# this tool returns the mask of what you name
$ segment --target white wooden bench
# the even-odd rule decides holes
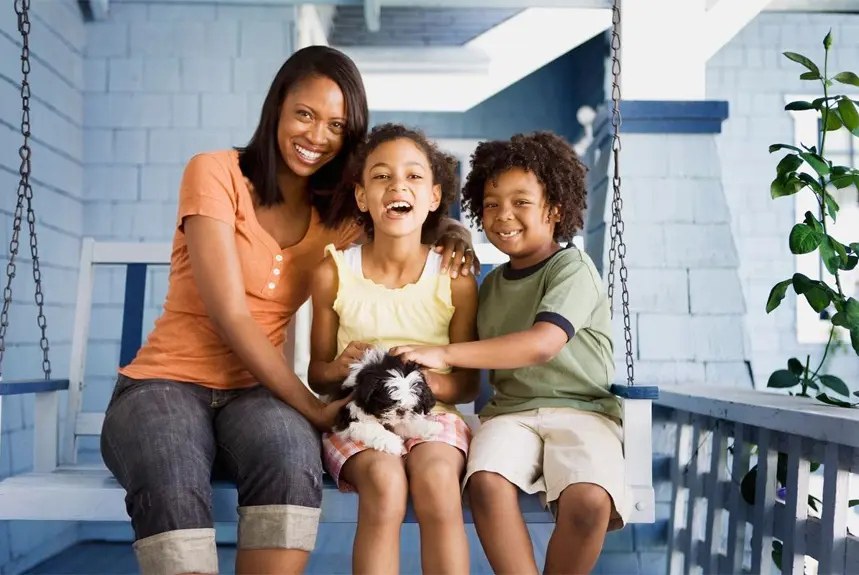
[[[10,477],[0,482],[0,520],[128,521],[124,500],[125,493],[103,465],[84,465],[77,462],[78,439],[99,435],[105,414],[82,411],[86,354],[89,337],[95,266],[126,266],[126,275],[119,363],[123,365],[132,359],[141,345],[147,272],[148,266],[169,266],[171,244],[104,243],[83,239],[68,380],[38,380],[0,383],[0,401],[3,395],[35,394],[34,468],[32,472]],[[624,401],[627,474],[634,499],[633,523],[654,522],[655,510],[652,482],[651,431],[651,400],[655,399],[654,388],[621,386],[615,391],[618,395],[632,398]],[[356,495],[340,493],[331,481],[325,480],[321,521],[354,523],[357,519]],[[217,482],[213,486],[213,513],[216,522],[237,522],[237,495],[233,484]],[[522,495],[520,504],[527,523],[552,523],[552,515],[543,509],[537,497]],[[306,305],[296,319],[296,354],[306,359],[309,334],[309,316]],[[65,423],[62,446],[59,424],[60,395],[62,390],[68,390]],[[410,507],[406,521],[415,522],[414,515]],[[471,515],[466,505],[465,520],[471,523]],[[476,425],[475,417],[470,417],[470,425]]]

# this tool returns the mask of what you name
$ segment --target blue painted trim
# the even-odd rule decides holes
[[[640,386],[636,385],[632,386],[614,384],[609,388],[612,394],[623,399],[632,399],[659,400],[659,388],[656,386]]]
[[[142,329],[145,297],[147,264],[128,264],[126,268],[125,297],[124,301],[122,327],[120,356],[119,367],[125,367],[133,360],[141,346],[142,340]]]
[[[0,382],[0,396],[7,396],[28,394],[67,390],[70,384],[68,379],[54,379],[48,380],[42,379],[40,380],[17,380]]]
[[[729,117],[729,106],[727,101],[714,101],[621,101],[620,107],[621,119],[620,135],[627,134],[714,134],[721,133],[722,122]],[[612,111],[608,108],[606,120],[610,121]]]

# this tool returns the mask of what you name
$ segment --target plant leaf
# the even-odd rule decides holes
[[[848,507],[851,508],[855,506],[859,505],[859,499],[850,499],[848,503]]]
[[[852,132],[859,129],[859,113],[851,100],[847,98],[843,98],[838,101],[838,109],[842,122],[847,129]]]
[[[854,269],[859,263],[859,257],[855,254],[851,254],[848,256],[847,263],[841,268],[846,271],[850,271]]]
[[[810,228],[816,232],[823,233],[823,225],[810,211],[806,211],[804,215],[804,223]]]
[[[819,193],[822,189],[818,181],[814,177],[807,173],[804,172],[797,174],[797,178],[813,189],[815,192]]]
[[[776,199],[780,197],[789,196],[798,192],[801,188],[796,179],[792,178],[786,181],[781,181],[783,180],[781,176],[777,176],[771,183],[770,190],[771,198]]]
[[[787,365],[789,371],[798,377],[804,373],[805,369],[801,362],[796,358],[793,357],[788,360]]]
[[[779,150],[784,149],[788,149],[792,150],[796,152],[801,152],[802,150],[794,145],[782,144],[774,144],[769,146],[769,152],[772,153]]]
[[[824,192],[824,200],[827,210],[827,212],[832,219],[836,222],[838,212],[840,208],[837,203],[833,196],[827,192]]]
[[[809,289],[803,294],[809,304],[815,312],[819,313],[826,309],[831,302],[831,297],[829,292],[818,286],[814,286]]]
[[[815,105],[811,102],[803,101],[795,101],[787,104],[784,109],[788,111],[798,111],[811,110],[816,109]]]
[[[815,73],[820,77],[820,71],[817,65],[812,61],[808,58],[800,54],[793,52],[784,52],[783,55],[787,58],[804,66],[810,71]]]
[[[824,393],[816,395],[817,400],[830,405],[846,408],[850,408],[855,405],[835,398],[830,397]]]
[[[829,174],[830,168],[826,161],[822,157],[815,153],[810,153],[804,152],[799,154],[820,176],[825,176]]]
[[[854,328],[850,330],[851,342],[853,348],[855,353],[859,356],[859,328]]]
[[[847,317],[848,327],[852,328],[859,328],[859,301],[852,297],[847,298],[844,311]]]
[[[844,246],[829,235],[824,235],[819,246],[821,257],[827,270],[834,275],[842,266],[847,264],[848,257]]]
[[[840,83],[854,86],[859,87],[859,76],[852,72],[846,71],[837,74],[832,78]]]
[[[780,176],[792,172],[794,172],[802,165],[803,161],[797,154],[787,154],[782,159],[777,166],[777,172]]]
[[[767,388],[785,389],[794,387],[798,385],[800,381],[799,377],[788,370],[775,370],[770,376],[767,383]]]
[[[825,124],[825,131],[836,131],[841,129],[844,125],[838,114],[838,112],[834,109],[829,109],[824,115],[826,119]]]
[[[832,184],[838,189],[843,189],[850,186],[854,184],[854,176],[851,174],[844,174],[846,175],[841,175],[832,179]]]
[[[766,305],[766,312],[769,313],[778,307],[785,296],[787,288],[792,284],[792,280],[788,279],[778,283],[771,289]]]
[[[806,224],[803,223],[794,225],[789,236],[789,245],[790,249],[793,254],[806,254],[812,252],[820,246],[824,236]]]
[[[802,80],[820,80],[821,78],[820,74],[815,72],[807,71],[808,72],[803,72],[800,76],[801,81]]]
[[[850,392],[848,387],[845,382],[836,376],[828,375],[823,375],[819,377],[822,384],[831,390],[844,396],[849,396]]]

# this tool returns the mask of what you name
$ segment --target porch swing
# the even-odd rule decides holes
[[[0,324],[0,402],[5,395],[35,394],[34,470],[29,473],[12,476],[0,482],[0,520],[128,521],[124,501],[125,493],[103,466],[90,466],[77,463],[78,439],[98,436],[105,414],[81,411],[95,266],[124,266],[126,275],[119,365],[128,364],[141,344],[147,269],[152,266],[169,267],[171,244],[103,243],[85,237],[82,243],[68,379],[52,379],[32,198],[29,105],[29,0],[14,0],[22,43],[21,63],[22,74],[21,167]],[[612,385],[611,392],[622,399],[624,420],[623,435],[627,478],[632,504],[629,523],[652,523],[655,519],[654,491],[652,482],[651,403],[658,398],[658,387],[634,386],[632,339],[621,207],[619,160],[620,144],[620,0],[613,0],[611,38],[612,62],[612,119],[613,189],[608,278],[608,292],[613,311],[615,266],[618,259],[626,354],[627,385]],[[24,208],[28,223],[41,340],[43,379],[2,382],[2,368],[7,328]],[[354,523],[357,519],[357,501],[353,494],[343,494],[326,478],[323,497],[321,522]],[[216,522],[237,522],[237,495],[233,485],[215,482],[212,495],[213,517]],[[548,523],[554,521],[536,496],[521,495],[520,504],[527,523]],[[68,390],[64,433],[60,445],[59,391]],[[466,521],[471,522],[470,512],[465,508]],[[415,521],[411,509],[406,521]]]

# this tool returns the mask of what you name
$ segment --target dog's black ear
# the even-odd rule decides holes
[[[355,388],[355,403],[366,412],[372,415],[377,416],[394,407],[395,403],[386,386],[386,382],[390,376],[379,363],[363,369],[358,376],[358,382]]]
[[[418,401],[414,411],[421,414],[429,414],[436,403],[436,399],[425,378],[422,375],[422,382],[417,385],[418,397]]]

